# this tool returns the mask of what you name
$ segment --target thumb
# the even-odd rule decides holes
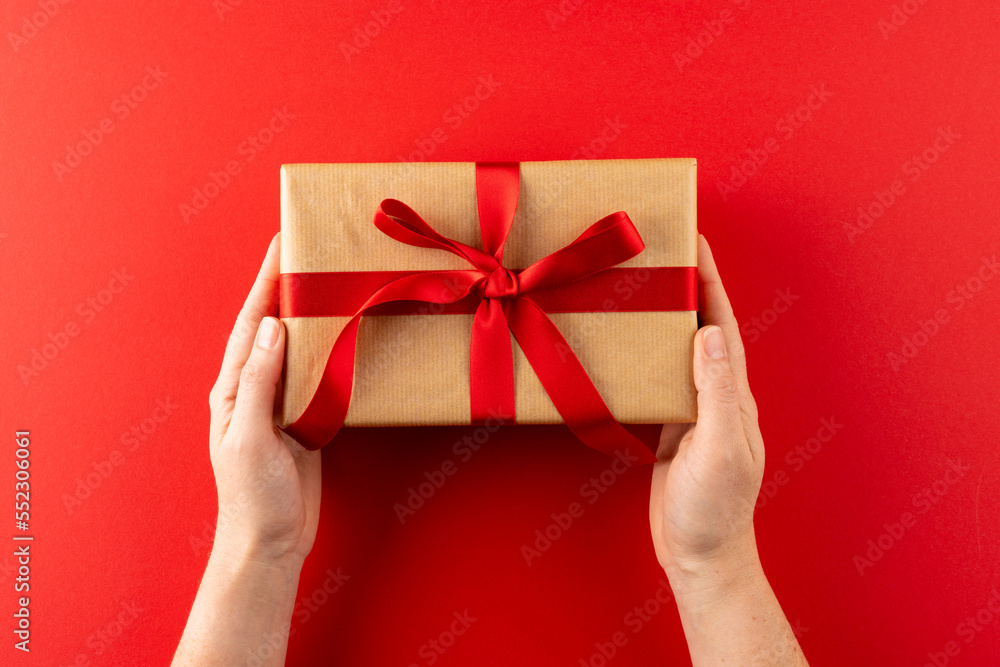
[[[252,350],[241,372],[232,421],[243,433],[252,433],[272,430],[275,395],[282,368],[285,336],[284,328],[280,320],[273,317],[264,317],[260,322]]]
[[[713,325],[705,327],[698,332],[695,342],[694,379],[697,392],[697,404],[698,408],[697,429],[711,439],[719,439],[725,442],[734,442],[744,439],[740,409],[738,384],[730,365],[722,328]]]

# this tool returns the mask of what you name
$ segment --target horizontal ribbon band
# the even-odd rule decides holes
[[[543,310],[550,313],[688,311],[697,309],[697,269],[693,267],[637,267],[633,268],[610,268],[556,288],[538,289],[532,292],[532,300]],[[358,311],[370,295],[394,280],[419,273],[449,273],[445,271],[372,271],[368,272],[337,272],[285,273],[280,275],[280,317],[351,317]],[[452,303],[430,304],[418,301],[398,301],[380,304],[367,310],[368,315],[459,314],[474,314],[483,297],[472,294]],[[521,270],[511,270],[516,276]]]

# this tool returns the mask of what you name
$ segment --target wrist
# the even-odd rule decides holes
[[[664,570],[679,605],[690,604],[711,605],[755,589],[765,578],[756,547],[755,539],[752,533],[744,539],[732,542],[725,548],[710,555],[671,560]]]
[[[304,558],[297,553],[266,544],[254,539],[230,535],[225,532],[217,532],[211,553],[209,565],[228,570],[234,573],[270,571],[283,574],[288,578],[297,578],[301,571]]]

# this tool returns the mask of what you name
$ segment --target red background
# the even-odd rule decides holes
[[[563,2],[564,19],[549,25],[556,0],[495,6],[407,0],[350,59],[340,47],[390,2],[293,4],[248,0],[223,13],[210,2],[69,3],[34,32],[22,23],[41,10],[36,0],[10,0],[0,9],[2,218],[0,224],[4,469],[13,476],[13,430],[31,429],[33,453],[33,650],[29,659],[12,649],[9,628],[2,649],[4,664],[168,664],[206,562],[216,505],[208,452],[208,394],[221,362],[225,341],[279,219],[278,176],[282,162],[398,161],[438,131],[431,160],[529,160],[579,158],[582,145],[598,158],[695,156],[699,159],[699,227],[711,241],[743,331],[769,459],[764,481],[785,481],[757,512],[757,531],[764,566],[812,664],[922,665],[955,641],[950,664],[990,665],[1000,646],[1000,618],[971,633],[960,622],[986,608],[998,574],[997,340],[1000,275],[977,283],[981,259],[997,253],[999,10],[993,2],[908,2],[905,24],[884,36],[878,25],[893,16],[892,2],[761,3]],[[303,573],[300,595],[317,599],[328,568],[351,578],[306,620],[296,615],[288,664],[425,665],[420,648],[466,609],[477,620],[435,664],[601,664],[594,647],[622,629],[629,640],[607,664],[684,664],[689,660],[675,608],[667,606],[634,634],[624,616],[654,596],[659,576],[647,528],[648,468],[626,473],[529,567],[519,551],[609,463],[558,428],[513,427],[496,434],[403,526],[392,507],[446,459],[467,428],[352,430],[325,449],[321,535]],[[198,214],[185,219],[179,208],[234,158],[242,169]],[[845,226],[899,178],[906,189],[863,234],[850,237]],[[735,193],[722,197],[718,184],[772,136],[778,146]],[[108,116],[115,128],[61,179],[52,166]],[[907,511],[916,521],[861,575],[854,561]],[[267,125],[276,106],[295,116],[249,163],[239,145]],[[124,120],[113,103],[142,82],[147,65],[168,74]],[[905,163],[932,145],[940,127],[960,135],[915,181]],[[457,127],[448,110],[474,93],[481,74],[501,84]],[[785,457],[817,434],[824,418],[843,426],[799,467]],[[0,556],[3,627],[13,625],[12,547]],[[18,372],[61,331],[77,332],[34,376]],[[117,449],[122,457],[78,505],[65,502]],[[90,307],[121,268],[134,278],[88,319]],[[833,96],[812,111],[800,108],[821,83]],[[780,289],[798,297],[784,314],[769,312]],[[596,142],[609,118],[624,126],[605,147]],[[940,308],[948,317],[930,338],[919,333]],[[949,459],[969,468],[953,485],[945,482]],[[153,421],[158,398],[177,406],[163,423]],[[792,137],[778,122],[799,110]],[[674,61],[702,33],[689,63]],[[929,487],[936,502],[927,509],[916,495]],[[913,357],[893,367],[891,353]]]

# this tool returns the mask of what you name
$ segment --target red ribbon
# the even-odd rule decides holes
[[[668,267],[628,270],[610,268],[639,254],[645,246],[625,212],[615,212],[593,224],[572,243],[520,271],[502,266],[503,249],[514,217],[520,185],[519,164],[476,163],[476,186],[483,250],[441,236],[408,206],[394,199],[384,200],[375,214],[374,225],[393,239],[414,246],[445,250],[468,260],[472,269],[449,271],[281,274],[281,317],[352,314],[333,346],[317,390],[301,417],[283,430],[311,450],[327,445],[344,423],[352,391],[357,332],[361,315],[413,313],[415,302],[443,305],[429,312],[476,312],[472,325],[470,384],[472,422],[481,423],[493,416],[512,422],[515,414],[513,362],[510,335],[516,340],[565,423],[582,442],[611,456],[619,449],[630,449],[644,464],[655,461],[654,454],[615,420],[572,350],[545,312],[607,310],[606,301],[619,310],[697,310],[696,268]],[[371,293],[357,309],[345,313],[342,294]],[[647,271],[641,290],[627,286],[627,280],[641,271]],[[331,280],[345,287],[344,292],[326,290]],[[568,310],[563,299],[576,306]],[[619,299],[607,299],[617,291]]]

